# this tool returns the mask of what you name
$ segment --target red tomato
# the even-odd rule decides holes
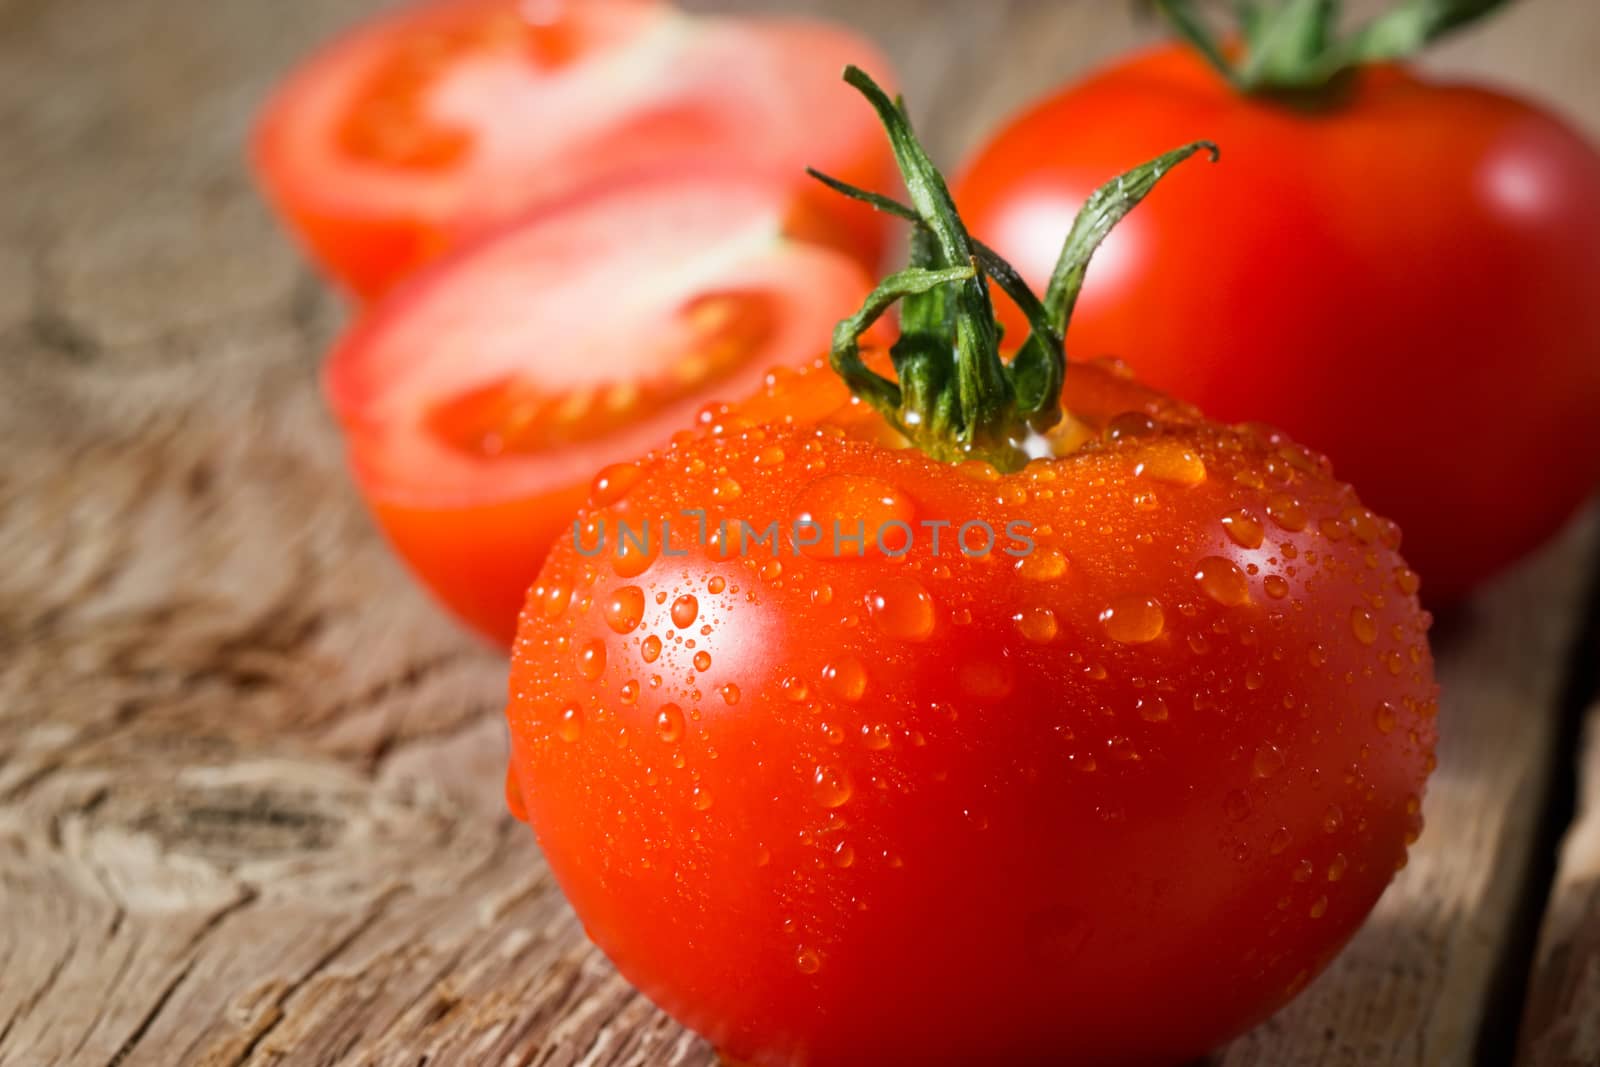
[[[346,433],[350,463],[376,517],[400,555],[454,613],[492,640],[509,645],[524,595],[551,543],[566,534],[595,469],[658,445],[705,403],[709,390],[749,392],[772,364],[803,364],[825,347],[829,329],[868,291],[868,280],[854,261],[833,250],[792,240],[782,231],[789,198],[784,187],[745,177],[692,170],[626,181],[555,204],[436,263],[367,314],[337,345],[326,367],[325,391]]]
[[[1267,430],[1224,426],[1133,381],[1121,365],[1065,365],[1056,320],[1070,312],[1071,281],[1036,301],[967,232],[901,110],[859,70],[847,72],[889,129],[914,207],[891,208],[918,220],[910,261],[835,331],[829,370],[778,373],[746,404],[710,407],[663,451],[601,472],[574,535],[554,547],[524,607],[510,676],[508,800],[535,830],[550,866],[594,940],[644,993],[739,1062],[768,1065],[1183,1062],[1259,1020],[1309,982],[1366,916],[1421,828],[1420,795],[1434,759],[1436,691],[1416,577],[1398,555],[1399,532],[1332,477],[1326,460]],[[1101,191],[1067,243],[1074,278],[1106,227],[1202,145],[1187,145],[1124,175]],[[1026,299],[1036,331],[1010,363],[1001,359],[986,277]],[[877,314],[898,300],[903,333],[886,358],[860,359],[861,339]]]
[[[266,108],[255,138],[256,167],[271,199],[322,265],[360,298],[374,297],[445,248],[540,201],[567,194],[619,173],[707,159],[781,178],[790,185],[805,232],[873,263],[881,252],[885,222],[864,207],[831,196],[805,179],[801,168],[810,162],[855,181],[877,184],[893,173],[889,152],[834,77],[848,61],[883,62],[869,43],[830,25],[798,19],[693,19],[664,4],[634,0],[430,0],[360,27],[299,70]]]
[[[1225,420],[1266,418],[1329,456],[1373,506],[1399,520],[1430,597],[1449,601],[1546,539],[1600,483],[1600,451],[1592,443],[1600,402],[1600,157],[1577,134],[1543,110],[1486,89],[1431,81],[1399,65],[1362,68],[1342,95],[1316,109],[1296,108],[1238,94],[1187,48],[1170,46],[1116,65],[1024,112],[974,157],[955,192],[970,226],[1038,285],[1049,274],[1063,227],[1086,195],[1128,161],[1201,135],[1221,144],[1222,165],[1182,171],[1115,233],[1093,266],[1066,343],[1075,356],[1122,355],[1149,381]]]
[[[557,543],[528,599],[512,667],[510,792],[591,937],[645,994],[735,1058],[755,1064],[1177,1063],[1254,1024],[1301,988],[1349,938],[1406,856],[1435,742],[1435,685],[1415,579],[1394,549],[1399,535],[1329,474],[1324,461],[1269,432],[1224,428],[1100,365],[1073,365],[1066,375],[1067,422],[1049,438],[1054,454],[1010,475],[978,461],[951,468],[910,447],[824,370],[781,378],[752,406],[711,411],[704,434],[608,474],[591,498],[583,544],[593,549],[599,528],[671,529],[672,553],[586,556],[569,538]],[[916,530],[909,552],[899,529],[863,555],[795,548],[792,534],[738,551],[738,522],[789,531],[801,515],[848,531],[901,520]],[[979,521],[996,533],[988,553],[968,559],[956,545],[962,525]],[[1014,558],[1008,526],[1025,521],[1035,550]],[[691,509],[707,512],[708,543],[698,545]],[[988,538],[972,525],[963,542],[977,552]],[[945,523],[936,555],[929,523]]]

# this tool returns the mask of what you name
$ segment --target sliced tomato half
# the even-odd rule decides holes
[[[621,173],[695,161],[766,171],[788,183],[809,237],[835,244],[872,266],[881,252],[885,222],[858,204],[827,195],[803,178],[808,164],[875,188],[894,174],[887,144],[838,75],[847,62],[883,73],[887,64],[869,43],[825,23],[790,19],[694,18],[651,0],[430,0],[360,27],[315,57],[289,79],[264,112],[255,140],[256,167],[269,197],[325,269],[358,297],[373,298],[443,249],[538,204]]]
[[[792,202],[785,187],[755,176],[690,169],[632,178],[552,204],[439,260],[374,308],[338,343],[325,368],[325,392],[344,430],[354,474],[387,537],[429,588],[464,621],[495,641],[509,645],[524,595],[555,538],[571,535],[571,521],[597,470],[636,457],[689,426],[707,402],[749,395],[774,365],[804,366],[825,352],[832,326],[864,299],[871,281],[854,259],[785,232]]]

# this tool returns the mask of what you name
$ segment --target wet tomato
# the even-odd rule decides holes
[[[764,180],[697,169],[617,182],[559,202],[444,258],[373,309],[337,344],[325,368],[326,393],[343,428],[353,471],[381,527],[404,560],[456,615],[496,643],[509,645],[523,598],[551,542],[566,533],[595,469],[662,443],[716,392],[752,390],[773,363],[803,364],[825,349],[828,328],[862,298],[870,283],[854,261],[834,251],[785,235],[786,192]]]
[[[866,183],[884,180],[893,167],[872,126],[846,105],[833,74],[848,61],[881,61],[870,44],[838,28],[805,19],[692,18],[663,3],[634,0],[430,0],[359,27],[295,73],[269,104],[256,131],[254,159],[269,197],[323,267],[358,297],[372,298],[451,245],[531,206],[629,171],[707,161],[766,175],[790,189],[795,228],[872,263],[882,249],[883,223],[860,205],[837,202],[803,181],[802,165],[819,162]]]
[[[1223,146],[1223,166],[1179,174],[1108,242],[1090,275],[1066,345],[1078,359],[1111,353],[1126,358],[1144,379],[1225,419],[1267,419],[1327,454],[1372,504],[1400,521],[1430,601],[1453,600],[1548,538],[1600,484],[1600,451],[1591,444],[1600,404],[1600,156],[1579,134],[1539,107],[1485,88],[1439,81],[1393,63],[1362,67],[1326,98],[1286,99],[1241,93],[1188,48],[1170,46],[1120,62],[1028,108],[975,155],[955,191],[974,231],[1036,282],[1048,276],[1057,251],[1052,234],[1123,161],[1202,134]]]
[[[1261,1019],[1303,987],[1349,938],[1399,867],[1421,826],[1420,795],[1434,759],[1436,689],[1416,578],[1398,554],[1399,533],[1331,474],[1326,460],[1268,429],[1224,426],[1136,382],[1119,364],[1062,364],[1059,329],[1035,331],[1044,364],[999,361],[982,279],[1005,271],[972,245],[892,102],[872,95],[901,152],[927,241],[883,290],[902,297],[902,333],[891,354],[860,358],[854,337],[885,300],[836,333],[832,359],[856,393],[825,367],[776,372],[750,401],[710,407],[666,449],[602,472],[572,538],[556,545],[528,596],[512,661],[508,791],[593,939],[643,992],[739,1062],[772,1064],[1179,1063]],[[1100,204],[1126,210],[1161,166],[1128,175]],[[1066,372],[1064,394],[1029,384],[1040,366]]]

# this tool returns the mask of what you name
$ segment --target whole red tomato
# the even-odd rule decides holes
[[[536,205],[639,170],[711,163],[764,175],[792,191],[793,229],[874,264],[882,251],[884,224],[863,206],[832,198],[803,179],[802,166],[815,161],[861,182],[887,181],[893,166],[872,124],[859,118],[833,77],[847,61],[882,61],[871,44],[835,26],[801,19],[694,18],[655,0],[425,0],[358,27],[297,70],[268,104],[255,135],[255,165],[269,197],[323,267],[359,298],[378,296],[440,251]]]
[[[804,365],[826,348],[826,330],[869,291],[869,280],[851,258],[786,233],[788,187],[760,179],[698,168],[614,182],[553,204],[446,255],[371,309],[340,339],[324,367],[326,393],[342,427],[356,480],[382,529],[405,562],[453,613],[496,644],[510,645],[521,603],[552,541],[564,535],[596,469],[661,444],[719,391],[749,392],[773,364]]]
[[[1055,236],[1086,196],[1128,160],[1201,135],[1217,140],[1225,166],[1182,172],[1110,239],[1092,269],[1066,343],[1079,359],[1109,353],[1126,358],[1144,379],[1226,420],[1266,419],[1326,454],[1373,506],[1399,520],[1430,600],[1451,601],[1546,539],[1600,483],[1600,449],[1592,444],[1600,405],[1600,156],[1574,131],[1537,106],[1485,88],[1434,80],[1394,63],[1356,66],[1321,87],[1243,92],[1190,48],[1173,46],[1134,56],[1048,97],[1014,119],[971,159],[955,191],[970,226],[1035,283],[1048,276],[1057,251]]]
[[[824,369],[778,372],[751,402],[711,408],[667,450],[602,472],[572,539],[559,541],[529,595],[512,661],[508,790],[593,939],[645,994],[738,1060],[758,1064],[1180,1063],[1259,1020],[1305,985],[1357,929],[1420,829],[1419,797],[1433,760],[1435,691],[1423,613],[1393,525],[1373,515],[1318,457],[1270,431],[1226,427],[1137,383],[1118,365],[1062,364],[1059,333],[1044,323],[1017,362],[1002,364],[981,274],[1004,280],[1005,268],[971,243],[892,102],[871,95],[895,138],[928,240],[835,339],[834,363],[860,395]],[[878,376],[884,358],[860,359],[854,337],[895,295],[904,298],[895,382]],[[1099,201],[1123,211],[1156,179],[1145,167]],[[1045,365],[1065,374],[1065,394],[1032,384]],[[1085,260],[1096,222],[1073,231]]]

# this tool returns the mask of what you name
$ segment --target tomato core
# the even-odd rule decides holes
[[[682,304],[670,319],[654,373],[554,392],[525,377],[511,375],[472,389],[433,406],[424,422],[443,443],[470,457],[490,459],[508,455],[528,456],[618,433],[639,418],[651,415],[727,378],[774,337],[780,311],[770,293],[731,290],[700,293]]]

